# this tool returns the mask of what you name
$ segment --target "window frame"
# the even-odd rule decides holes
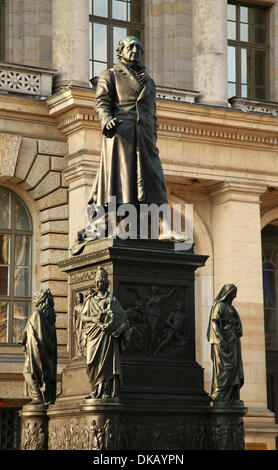
[[[227,50],[229,46],[235,47],[235,82],[228,81],[228,87],[230,83],[235,83],[236,90],[236,94],[230,96],[228,90],[228,99],[233,96],[256,100],[267,101],[269,98],[270,87],[269,66],[270,47],[269,28],[269,7],[237,1],[228,1],[227,5],[236,5],[236,39],[231,39],[227,38]],[[246,23],[240,22],[240,7],[246,7],[264,11],[266,20],[264,28],[266,32],[266,44],[259,44],[254,42],[254,38],[252,38],[252,42],[244,41],[240,41],[240,25]],[[255,78],[255,66],[254,61],[255,51],[260,51],[265,53],[266,67],[265,85],[260,87],[253,82],[250,85],[247,80],[246,86],[251,89],[251,96],[243,96],[242,93],[241,88],[243,84],[241,80],[242,76],[241,55],[241,49],[245,49],[253,52],[251,68],[251,76]],[[256,97],[255,92],[256,88],[264,89],[265,93],[264,99]],[[229,21],[227,17],[227,30]],[[249,21],[247,24],[250,25]]]
[[[114,57],[113,32],[113,27],[117,27],[129,29],[134,29],[140,31],[141,40],[144,44],[144,1],[140,0],[141,16],[141,21],[139,22],[115,19],[112,16],[112,0],[107,0],[108,7],[107,12],[107,17],[98,16],[93,14],[93,0],[89,0],[91,7],[92,14],[89,12],[89,24],[92,23],[91,36],[90,33],[90,26],[89,29],[89,51],[91,48],[92,52],[91,57],[89,57],[89,68],[93,67],[92,68],[92,72],[93,71],[91,79],[97,76],[94,72],[94,62],[105,63],[94,59],[94,49],[93,45],[94,29],[94,23],[99,24],[106,25],[107,29],[106,31],[107,51],[107,69],[112,68],[114,64],[113,55]],[[137,0],[132,0],[133,4]],[[92,65],[90,67],[90,62]]]
[[[18,343],[13,340],[14,330],[14,305],[18,302],[24,302],[29,304],[29,315],[31,314],[32,298],[32,285],[33,263],[33,223],[31,215],[25,203],[19,195],[6,186],[0,186],[0,188],[3,188],[9,191],[10,195],[10,228],[0,228],[0,235],[6,235],[10,236],[10,244],[9,249],[10,257],[8,267],[9,265],[9,272],[8,283],[9,283],[7,295],[0,295],[0,301],[9,303],[9,309],[7,313],[7,324],[6,341],[0,341],[0,345],[13,345]],[[16,236],[26,236],[30,238],[30,265],[27,267],[30,269],[29,288],[29,296],[15,296],[15,271],[18,266],[15,264],[15,256]],[[29,219],[30,226],[30,230],[16,229],[16,197],[23,206]],[[19,266],[23,268],[27,266]]]

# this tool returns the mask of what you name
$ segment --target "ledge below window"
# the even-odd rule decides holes
[[[273,102],[262,100],[257,100],[239,97],[231,97],[228,101],[233,109],[237,109],[246,112],[253,112],[267,114],[274,116],[278,116],[278,102]]]

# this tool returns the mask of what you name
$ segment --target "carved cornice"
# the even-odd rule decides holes
[[[164,100],[160,98],[157,102],[157,116],[160,136],[181,139],[216,143],[243,147],[262,148],[278,148],[278,121],[276,117],[268,114],[250,113],[234,109],[208,106],[179,101]],[[68,87],[48,99],[47,104],[49,111],[49,115],[56,119],[59,130],[68,135],[81,128],[88,128],[100,130],[99,124],[94,112],[95,96],[95,90],[91,89]]]

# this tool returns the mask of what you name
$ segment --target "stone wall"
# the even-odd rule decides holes
[[[63,142],[32,138],[6,133],[0,133],[0,183],[8,187],[18,193],[26,203],[33,219],[34,235],[33,274],[33,290],[40,288],[50,288],[54,296],[56,313],[57,337],[60,355],[65,356],[67,340],[67,278],[57,267],[57,262],[67,256],[68,244],[68,198],[67,187],[62,173],[65,166],[64,156],[67,152],[67,144]]]
[[[7,0],[5,3],[5,61],[8,62],[44,67],[52,67],[52,52],[51,54],[52,45],[51,34],[52,36],[51,15],[52,4],[50,0]]]

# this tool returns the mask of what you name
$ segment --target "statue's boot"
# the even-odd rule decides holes
[[[41,394],[39,388],[37,384],[33,382],[32,387],[31,397],[32,399],[31,404],[42,404],[43,402]]]

